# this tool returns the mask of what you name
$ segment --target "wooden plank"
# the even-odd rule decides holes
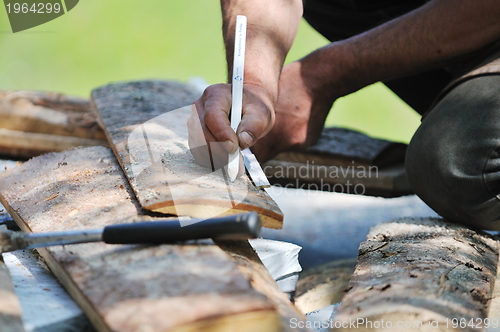
[[[95,115],[91,110],[89,100],[57,93],[35,91],[21,90],[19,91],[0,91],[0,128],[26,132],[39,133],[104,140],[105,135],[97,123]]]
[[[398,143],[374,138],[353,130],[343,128],[332,127],[328,128],[324,128],[317,142],[303,151],[292,151],[280,153],[274,159],[279,160],[305,163],[314,161],[318,165],[334,165],[347,167],[353,164],[357,165],[383,167],[390,166],[404,162],[406,150],[406,145],[402,143]]]
[[[36,91],[0,91],[0,154],[23,158],[28,158],[49,152],[62,151],[71,147],[100,145],[107,146],[105,135],[98,125],[94,114],[91,110],[89,100],[60,94]]]
[[[333,191],[345,193],[392,197],[411,194],[412,190],[407,180],[404,164],[406,148],[405,144],[376,139],[356,131],[342,128],[324,128],[318,142],[303,151],[290,151],[281,153],[262,166],[271,183],[283,186],[313,190]]]
[[[204,242],[183,245],[140,246],[134,245],[109,245],[98,243],[43,248],[38,250],[51,269],[99,331],[282,331],[281,319],[275,303],[255,288],[248,277],[239,271],[237,263],[216,245]],[[36,232],[96,228],[111,224],[141,220],[153,218],[144,215],[111,151],[103,147],[90,147],[43,155],[30,160],[22,165],[0,175],[1,201],[24,232]],[[277,287],[274,282],[266,287]]]
[[[5,266],[2,255],[0,253],[0,328],[2,332],[25,332],[22,321],[21,307],[18,299],[15,293],[13,284],[7,267]]]
[[[291,322],[299,322],[304,320],[305,318],[295,306],[290,305],[290,301],[288,295],[282,292],[279,288],[275,287],[275,283],[271,276],[250,244],[246,241],[217,241],[217,244],[231,256],[238,266],[239,270],[247,276],[251,281],[254,288],[264,294],[274,302],[280,315],[284,332],[299,331],[309,331],[305,328],[300,328],[300,324],[291,324]],[[292,325],[297,325],[297,327],[292,327]]]
[[[482,331],[478,324],[465,324],[457,327],[452,324],[452,319],[460,319],[467,322],[483,322],[486,317],[497,273],[499,253],[498,242],[487,236],[461,226],[446,223],[440,219],[402,219],[394,222],[380,224],[371,229],[365,242],[360,245],[357,265],[350,284],[350,289],[344,297],[336,318],[335,326],[342,326],[341,331],[371,330],[376,323],[381,330],[389,330],[389,324],[393,329],[423,331]],[[349,325],[353,321],[358,323]],[[397,324],[408,324],[403,326]]]
[[[304,163],[279,160],[272,159],[263,165],[263,170],[271,183],[285,187],[312,190],[318,190],[351,194],[370,195],[390,197],[412,194],[412,190],[407,179],[404,164],[383,168],[375,166],[343,166],[315,164],[314,161]]]
[[[255,188],[246,175],[232,183],[226,178],[221,170],[214,171],[196,164],[188,145],[188,135],[186,123],[192,111],[190,105],[197,96],[187,85],[164,81],[142,81],[107,85],[92,91],[92,101],[100,122],[131,185],[142,207],[155,212],[204,218],[250,211],[256,211],[261,217],[264,227],[280,229],[282,225],[283,215],[276,204],[266,192]]]
[[[60,135],[56,135],[41,133],[25,132],[1,128],[0,129],[0,154],[24,158],[28,158],[40,155],[44,153],[63,151],[72,148],[82,146],[94,146],[98,145],[103,146],[107,146],[108,144],[106,140],[95,139]]]
[[[60,283],[49,270],[43,259],[36,253],[31,250],[22,250],[3,254],[4,261],[10,272],[17,296],[21,305],[24,326],[30,331],[50,331],[59,332],[63,331],[84,332],[95,331],[87,317],[64,289]]]

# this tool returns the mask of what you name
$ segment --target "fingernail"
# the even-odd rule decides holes
[[[248,132],[244,131],[245,132],[240,133],[239,137],[247,146],[251,146],[252,145],[254,140],[253,138]]]
[[[229,140],[224,143],[226,151],[229,153],[234,153],[237,149],[237,145],[231,141]]]

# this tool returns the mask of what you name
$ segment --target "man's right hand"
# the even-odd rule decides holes
[[[242,119],[236,133],[231,129],[229,118],[232,98],[230,84],[216,84],[208,87],[200,98],[194,102],[194,110],[188,121],[189,145],[196,160],[200,165],[218,168],[227,163],[227,155],[236,151],[238,146],[242,149],[250,147],[261,137],[270,131],[274,123],[274,113],[272,96],[263,88],[253,84],[244,84],[243,96]],[[206,146],[209,148],[199,148]]]
[[[242,149],[253,146],[252,151],[260,162],[265,162],[280,152],[292,149],[301,150],[313,143],[319,138],[326,116],[337,96],[334,91],[323,91],[313,84],[321,79],[317,76],[303,75],[311,72],[308,66],[315,66],[316,60],[309,64],[306,58],[283,67],[280,78],[278,100],[273,102],[268,92],[259,86],[251,84],[244,84],[243,109],[242,120],[235,135],[230,125],[229,112],[231,105],[231,84],[219,84],[208,87],[200,98],[195,101],[193,113],[188,121],[189,141],[191,151],[199,164],[210,167],[211,163],[218,164],[217,159],[227,163],[227,154],[235,151],[238,144]],[[207,149],[196,149],[196,147],[206,146],[208,142],[211,152]]]

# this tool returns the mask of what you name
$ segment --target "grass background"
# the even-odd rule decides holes
[[[13,34],[10,28],[5,7],[0,7],[0,89],[31,89],[62,92],[87,97],[92,88],[115,81],[156,78],[186,81],[193,77],[203,77],[209,84],[224,82],[226,75],[224,52],[220,28],[221,20],[219,1],[211,0],[191,0],[187,1],[169,0],[82,0],[75,8],[61,17],[37,27]],[[380,82],[338,100],[335,104],[327,120],[327,126],[340,126],[358,130],[373,136],[408,143],[419,124],[420,116],[397,97]],[[287,61],[293,61],[326,44],[326,40],[303,21]]]

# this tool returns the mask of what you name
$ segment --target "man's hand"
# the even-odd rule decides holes
[[[214,85],[207,88],[201,98],[195,101],[197,113],[193,113],[188,123],[189,137],[190,146],[197,162],[208,167],[217,159],[227,161],[227,154],[236,151],[237,144],[243,149],[253,146],[252,150],[260,162],[266,161],[282,151],[292,150],[303,150],[313,143],[319,138],[326,117],[335,99],[335,91],[322,91],[313,83],[321,79],[310,75],[309,65],[315,65],[306,58],[301,61],[295,62],[284,67],[280,78],[278,99],[275,108],[268,93],[261,87],[250,84],[244,85],[243,110],[243,117],[236,134],[232,130],[228,116],[231,105],[231,85],[227,84]],[[205,139],[211,148],[210,152],[206,149],[192,149],[205,144]],[[197,120],[202,126],[195,126]]]
[[[227,164],[228,154],[236,151],[238,146],[242,149],[252,146],[257,140],[269,132],[274,122],[273,102],[266,90],[259,86],[250,84],[244,84],[242,118],[236,134],[230,126],[229,116],[231,105],[231,84],[217,84],[207,88],[201,97],[194,102],[195,110],[188,121],[189,145],[194,156],[198,163],[207,167],[219,168]],[[240,170],[244,170],[240,163]],[[207,145],[209,148],[201,148]]]

